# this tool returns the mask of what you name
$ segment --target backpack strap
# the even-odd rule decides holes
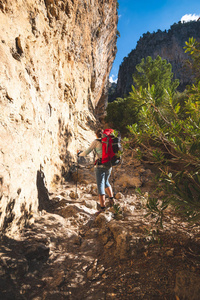
[[[106,153],[108,153],[108,149],[110,137],[106,134],[105,133],[103,134],[104,138],[106,137],[107,138],[106,141],[100,141],[105,144],[106,144]]]
[[[102,163],[101,162],[101,158],[99,158],[95,160],[94,165],[101,165]],[[98,141],[102,143],[102,139],[100,138],[95,140]],[[97,152],[95,147],[94,151],[97,156]]]

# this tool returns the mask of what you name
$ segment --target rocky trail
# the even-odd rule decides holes
[[[158,231],[153,219],[145,217],[147,212],[145,206],[147,196],[152,187],[151,180],[154,175],[150,170],[146,169],[131,156],[126,163],[114,169],[115,206],[96,216],[98,205],[98,199],[93,170],[80,165],[77,187],[73,179],[49,192],[49,201],[39,215],[34,216],[34,222],[15,235],[1,235],[0,254],[0,299],[4,300],[25,299],[38,300],[85,299],[89,300],[112,299],[199,299],[200,291],[200,237],[198,225],[189,225],[178,218],[172,211],[168,210],[163,229]],[[135,187],[142,186],[143,194],[136,193]],[[71,174],[70,179],[75,178],[77,174],[75,172]]]

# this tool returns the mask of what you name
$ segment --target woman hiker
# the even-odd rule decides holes
[[[102,151],[102,145],[101,141],[102,135],[102,131],[103,130],[99,129],[95,132],[97,138],[91,144],[87,150],[83,151],[84,152],[79,151],[77,155],[80,156],[87,156],[91,151],[95,150],[96,156],[97,156],[97,160],[95,166],[95,172],[98,191],[98,194],[101,208],[99,212],[100,213],[104,211],[106,207],[105,206],[105,190],[109,197],[109,202],[110,206],[114,206],[114,200],[112,188],[109,182],[109,178],[111,174],[112,168],[113,167],[107,167],[102,164],[101,165]]]

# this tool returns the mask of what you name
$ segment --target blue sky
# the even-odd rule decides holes
[[[170,26],[181,21],[183,17],[185,21],[196,18],[200,17],[200,0],[136,0],[118,0],[119,6],[118,13],[119,17],[118,26],[118,30],[120,33],[117,44],[118,51],[110,74],[110,81],[116,80],[120,64],[122,63],[124,57],[128,56],[128,55],[136,46],[137,42],[142,35],[148,31],[151,33],[158,30],[166,30],[170,29]]]

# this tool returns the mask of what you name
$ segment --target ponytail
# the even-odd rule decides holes
[[[98,129],[95,133],[98,138],[102,138],[102,129]]]

